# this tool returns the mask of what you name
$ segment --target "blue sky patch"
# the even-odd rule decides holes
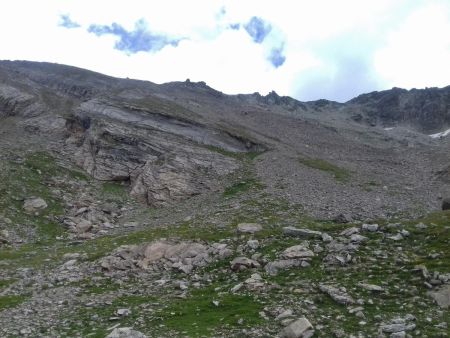
[[[250,20],[244,27],[249,35],[250,35],[255,43],[262,43],[267,35],[269,34],[272,29],[271,24],[267,23],[262,19],[254,16]]]
[[[69,15],[62,15],[60,16],[61,22],[60,20],[59,26],[64,27],[69,29],[82,27],[79,24],[71,19]]]
[[[277,68],[283,65],[286,60],[286,56],[284,55],[283,54],[283,47],[279,47],[281,48],[274,48],[272,49],[268,59],[270,59],[269,60],[275,68]]]
[[[168,45],[176,46],[180,40],[173,40],[168,38],[167,36],[155,34],[149,31],[145,20],[142,19],[137,21],[133,30],[129,31],[117,23],[113,23],[110,25],[90,25],[87,31],[98,36],[106,35],[108,34],[117,36],[119,39],[115,44],[116,49],[127,53],[132,54],[142,51],[147,52],[153,52],[158,51]]]

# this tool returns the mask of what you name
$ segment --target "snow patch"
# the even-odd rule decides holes
[[[435,139],[440,138],[442,138],[450,134],[450,129],[447,130],[439,133],[429,135],[430,137]]]
[[[389,131],[389,130],[393,130],[395,127],[387,127],[389,128],[384,128],[384,130]]]

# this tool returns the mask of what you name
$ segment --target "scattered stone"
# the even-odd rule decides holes
[[[124,327],[126,328],[116,328],[105,338],[147,338],[147,336],[140,332],[132,329],[133,328]]]
[[[310,250],[309,249],[307,244],[301,244],[290,247],[283,251],[282,256],[282,257],[287,259],[304,258],[309,258],[315,256],[315,254]]]
[[[447,285],[435,291],[429,291],[428,294],[434,299],[438,306],[444,309],[446,309],[450,308],[450,285]]]
[[[300,259],[286,259],[284,260],[277,260],[266,264],[264,268],[267,273],[273,276],[278,274],[278,270],[283,270],[295,267],[306,267],[310,265],[307,261]]]
[[[404,239],[404,238],[401,233],[397,233],[396,235],[386,237],[388,238],[395,241],[400,241]]]
[[[335,301],[340,304],[345,305],[350,305],[355,303],[351,296],[349,296],[344,288],[339,288],[329,285],[319,284],[319,289],[323,292],[327,294]]]
[[[314,332],[314,330],[312,324],[305,318],[300,318],[288,325],[282,332],[280,336],[284,338],[308,338],[313,336]]]
[[[410,236],[410,232],[404,229],[403,228],[400,232],[400,234],[404,237],[408,237]]]
[[[148,244],[124,246],[120,247],[113,255],[105,257],[100,261],[101,267],[109,271],[118,270],[140,269],[147,270],[175,269],[189,275],[195,268],[205,266],[209,264],[215,259],[221,259],[229,256],[231,252],[225,244],[214,243],[210,246],[195,242],[185,242],[173,243],[165,241],[156,241]]]
[[[364,289],[369,291],[376,292],[382,292],[383,290],[384,289],[380,286],[372,284],[361,283],[357,284]]]
[[[333,239],[333,237],[332,237],[326,233],[322,233],[322,241],[325,242],[331,242]]]
[[[262,289],[266,286],[266,282],[263,279],[260,274],[256,273],[253,273],[250,278],[246,279],[244,282],[244,284],[248,290],[258,290]]]
[[[290,309],[289,309],[282,311],[278,316],[274,319],[280,321],[293,316],[293,311]]]
[[[124,309],[118,309],[116,312],[117,315],[120,316],[124,317],[125,316],[129,316],[131,314],[131,310],[126,308],[122,308]]]
[[[24,203],[23,207],[26,212],[32,213],[46,209],[48,206],[45,200],[41,198],[29,198],[25,200]]]
[[[392,319],[389,323],[380,325],[380,329],[381,331],[387,333],[397,333],[407,331],[411,331],[415,329],[416,325],[413,321],[417,320],[416,319],[413,315],[407,315],[403,318],[398,318]]]
[[[79,234],[88,232],[93,229],[93,226],[91,222],[87,220],[82,220],[76,225],[76,229]]]
[[[256,261],[246,257],[237,257],[230,262],[231,269],[234,271],[242,271],[251,268],[259,268],[260,264]]]
[[[426,229],[429,227],[427,225],[421,222],[421,223],[416,224],[415,227],[418,229],[423,229],[421,230]]]
[[[252,234],[260,231],[263,229],[261,224],[256,223],[239,223],[237,227],[237,231],[240,233],[250,233]]]
[[[339,234],[340,236],[349,237],[355,234],[359,233],[359,229],[356,227],[352,227],[344,230]]]
[[[336,223],[342,223],[340,224],[349,223],[353,221],[353,220],[351,216],[346,214],[340,213],[342,214],[339,214],[332,220]]]
[[[363,224],[361,227],[361,228],[363,231],[374,232],[378,231],[379,227],[379,225],[377,224]]]
[[[291,227],[284,227],[283,230],[283,234],[287,236],[297,237],[302,238],[322,238],[322,232],[308,229]]]
[[[247,246],[251,249],[255,250],[259,248],[259,241],[257,240],[251,240],[247,241]]]
[[[351,242],[360,243],[368,240],[368,238],[364,236],[358,234],[354,234],[350,236],[350,238]]]

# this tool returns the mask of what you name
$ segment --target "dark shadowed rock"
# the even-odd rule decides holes
[[[450,197],[446,197],[448,198],[444,198],[442,204],[442,210],[450,210]]]

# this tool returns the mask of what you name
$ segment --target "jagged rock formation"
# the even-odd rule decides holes
[[[447,129],[450,124],[450,87],[440,88],[414,89],[409,91],[404,89],[396,88],[384,91],[363,94],[349,101],[350,108],[355,111],[353,119],[360,121],[365,121],[371,125],[379,125],[387,127],[402,125],[411,127],[421,132],[429,134]]]

